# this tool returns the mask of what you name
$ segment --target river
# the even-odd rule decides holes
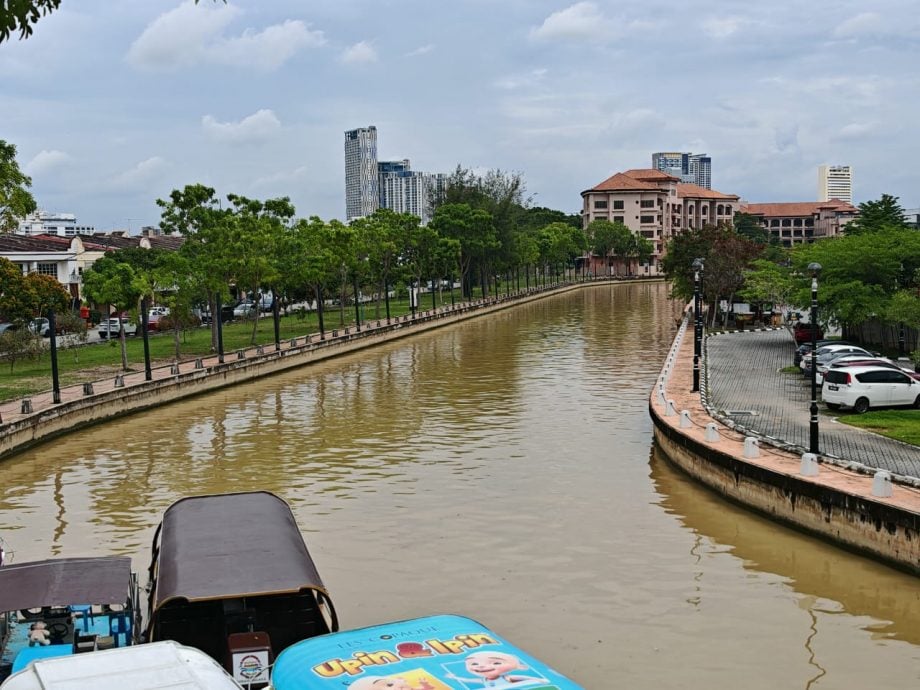
[[[18,561],[100,553],[130,555],[144,582],[152,535],[165,507],[184,495],[262,489],[277,493],[290,503],[345,628],[437,613],[458,613],[478,620],[589,688],[916,688],[920,679],[920,590],[917,579],[781,527],[723,501],[672,469],[653,446],[647,399],[677,327],[666,284],[632,284],[591,287],[259,381],[89,428],[0,462],[0,532]]]

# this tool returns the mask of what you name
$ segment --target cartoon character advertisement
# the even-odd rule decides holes
[[[512,646],[477,622],[463,617],[446,615],[417,619],[308,639],[292,646],[279,655],[272,673],[272,685],[277,690],[448,690],[516,689],[537,690],[582,690],[580,686]]]

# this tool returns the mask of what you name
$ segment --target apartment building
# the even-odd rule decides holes
[[[91,226],[78,225],[75,214],[65,213],[50,213],[40,210],[27,216],[20,221],[15,232],[20,235],[34,236],[39,235],[53,235],[65,237],[70,237],[78,235],[91,235],[95,233],[95,228]]]
[[[821,165],[818,169],[818,184],[819,188],[818,201],[826,202],[836,199],[852,205],[852,191],[853,169],[848,165]]]
[[[741,212],[757,217],[760,221],[763,228],[787,247],[820,239],[839,236],[847,224],[858,216],[859,209],[847,202],[837,199],[825,202],[746,203],[741,206]]]
[[[346,217],[348,221],[370,215],[379,208],[377,145],[377,131],[375,126],[345,131],[345,181]]]
[[[706,154],[695,154],[687,152],[657,152],[652,154],[652,168],[679,178],[683,182],[697,185],[707,189],[711,189],[711,158]]]
[[[399,161],[382,161],[378,163],[378,176],[379,206],[400,213],[409,213],[419,217],[422,225],[426,225],[431,219],[433,211],[431,202],[432,196],[442,190],[448,178],[445,174],[412,171],[409,159],[404,159]]]
[[[739,209],[740,199],[737,195],[726,194],[694,184],[682,182],[679,177],[654,169],[635,169],[615,174],[592,188],[582,192],[583,205],[582,216],[585,229],[594,220],[600,219],[623,223],[634,233],[651,241],[654,248],[652,259],[640,269],[650,275],[656,275],[668,241],[672,235],[687,229],[700,228],[705,225],[732,222],[734,214]]]

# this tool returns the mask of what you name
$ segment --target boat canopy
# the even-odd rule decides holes
[[[131,599],[132,584],[131,561],[130,557],[89,557],[85,558],[69,558],[8,564],[0,568],[0,611],[8,611],[47,607],[62,607],[77,603],[126,605]]]
[[[159,548],[156,548],[150,574],[155,578],[155,589],[151,603],[151,614],[172,600],[181,599],[193,602],[286,593],[314,590],[329,598],[288,504],[270,492],[241,493],[182,498],[167,509],[159,529]]]

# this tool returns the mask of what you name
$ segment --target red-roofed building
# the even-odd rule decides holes
[[[837,199],[832,199],[826,202],[799,202],[743,204],[740,210],[759,219],[763,228],[786,247],[825,238],[839,236],[847,224],[859,215],[859,210],[851,204]]]
[[[582,216],[585,229],[594,220],[601,219],[625,224],[633,233],[643,236],[652,242],[654,250],[651,260],[640,268],[640,273],[657,276],[660,272],[659,264],[671,236],[685,229],[723,222],[731,222],[740,205],[740,197],[682,182],[677,177],[655,169],[633,169],[613,175],[592,188],[582,192],[583,204]],[[600,272],[606,270],[605,259],[589,256],[592,271],[597,263]],[[631,268],[625,264],[615,266],[614,270],[628,272]]]

